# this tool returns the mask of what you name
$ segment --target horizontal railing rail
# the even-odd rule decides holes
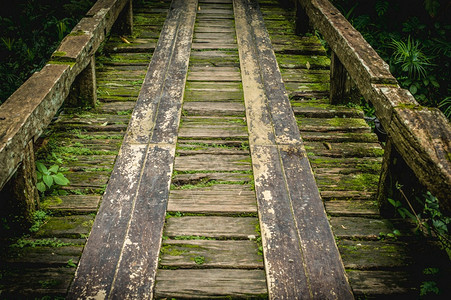
[[[4,188],[5,184],[11,179],[27,156],[33,156],[33,144],[50,122],[67,97],[75,93],[79,98],[84,98],[94,105],[96,101],[96,93],[94,61],[95,53],[121,14],[121,22],[126,23],[123,30],[130,33],[132,29],[132,0],[98,0],[86,15],[62,41],[58,48],[52,55],[50,60],[40,71],[35,73],[12,94],[0,107],[0,191]],[[34,172],[34,164],[27,172]],[[26,175],[33,180],[34,174]],[[38,195],[35,191],[30,193]]]
[[[331,69],[331,101],[342,93],[346,80],[337,77],[344,73],[350,76],[364,98],[373,104],[376,115],[389,137],[388,145],[392,145],[413,172],[422,185],[439,199],[441,207],[445,212],[451,213],[451,127],[445,116],[436,108],[421,107],[408,90],[402,89],[390,72],[388,64],[382,59],[363,37],[328,0],[295,0],[298,14],[297,27],[306,27],[308,18],[310,25],[320,32],[332,50]],[[379,200],[384,198],[385,181],[390,164],[384,162],[378,196]],[[385,160],[391,159],[386,155]],[[385,151],[391,153],[394,151]]]

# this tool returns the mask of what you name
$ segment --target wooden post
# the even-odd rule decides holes
[[[24,150],[24,158],[22,162],[19,166],[16,172],[0,193],[2,211],[2,215],[7,217],[12,216],[17,216],[19,217],[12,220],[15,224],[13,225],[18,225],[24,230],[28,229],[33,221],[33,216],[36,208],[39,208],[39,195],[36,186],[37,179],[36,176],[36,169],[33,146],[33,141],[30,141]]]
[[[331,57],[330,76],[330,103],[335,105],[340,104],[346,104],[350,101],[351,81],[350,76],[342,63],[339,59],[337,55],[332,51]]]
[[[384,151],[384,155],[378,189],[377,196],[377,201],[381,215],[385,217],[391,217],[395,216],[395,209],[393,205],[388,202],[388,198],[401,201],[404,207],[410,211],[409,207],[404,197],[401,192],[396,186],[401,186],[402,191],[414,208],[417,213],[421,212],[421,205],[416,201],[416,197],[420,197],[426,192],[426,188],[421,185],[412,170],[407,165],[394,146],[392,140],[388,137]]]
[[[131,36],[133,33],[133,13],[132,0],[130,0],[119,15],[117,20],[113,28],[114,32],[120,35],[126,35]]]
[[[312,32],[312,26],[308,17],[305,11],[299,2],[300,1],[296,1],[295,4],[296,17],[295,18],[295,26],[296,26],[295,30],[295,34],[298,35],[302,35],[308,32]]]
[[[96,84],[95,61],[94,55],[92,55],[89,63],[85,69],[78,75],[71,87],[70,94],[66,102],[69,106],[76,107],[95,107],[97,101]]]

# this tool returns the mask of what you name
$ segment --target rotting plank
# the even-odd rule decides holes
[[[263,269],[263,257],[258,254],[257,243],[252,240],[165,240],[162,245],[161,258],[160,262],[163,267],[194,268],[251,269]],[[197,262],[194,258],[204,258]]]
[[[255,195],[249,185],[225,184],[217,184],[209,187],[184,189],[178,190],[172,190],[170,194],[170,200],[168,206],[168,211],[173,211],[195,213],[237,214],[242,213],[256,213],[257,209],[255,199]]]
[[[255,218],[247,217],[230,217],[208,216],[186,216],[184,217],[167,219],[167,224],[165,227],[164,235],[169,237],[182,236],[195,236],[220,239],[228,238],[241,239],[248,239],[251,237],[255,237],[256,233],[256,226],[258,222]]]
[[[236,0],[234,4],[236,26],[247,114],[249,119],[254,120],[248,124],[262,234],[268,287],[270,298],[295,298],[300,297],[330,299],[334,298],[347,299],[353,298],[343,267],[308,160],[299,135],[299,131],[286,93],[269,38],[256,1]],[[259,100],[255,98],[256,94],[262,96],[269,111],[259,110],[255,105]],[[262,133],[262,128],[270,129]]]
[[[263,270],[238,270],[228,269],[186,270],[180,269],[178,270],[160,270],[157,279],[159,283],[155,292],[157,298],[176,297],[208,299],[219,298],[241,298],[256,297],[256,295],[266,295],[266,288],[265,275]]]
[[[175,151],[176,135],[181,112],[181,106],[191,46],[192,34],[197,7],[197,0],[183,1],[179,0],[172,2],[170,11],[151,62],[124,140],[121,150],[92,231],[79,265],[69,295],[70,299],[81,297],[152,298],[163,224]],[[153,127],[157,121],[161,126]],[[148,218],[146,211],[153,216]],[[106,229],[110,234],[105,234]]]

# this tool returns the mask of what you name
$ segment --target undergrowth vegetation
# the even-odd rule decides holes
[[[18,0],[14,1],[0,1],[0,103],[4,102],[23,82],[35,72],[40,70],[49,59],[52,53],[61,41],[92,6],[95,0]]]
[[[451,26],[449,16],[451,12],[451,6],[448,0],[398,0],[394,1],[380,0],[357,1],[353,0],[332,0],[332,2],[390,66],[391,71],[402,87],[409,90],[420,104],[426,106],[439,107],[449,119],[451,115],[451,44],[450,38]]]

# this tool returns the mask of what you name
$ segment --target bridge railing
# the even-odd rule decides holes
[[[311,25],[320,32],[332,50],[330,99],[332,103],[339,103],[350,90],[350,85],[355,85],[366,100],[372,103],[375,109],[375,113],[388,135],[380,181],[378,195],[379,204],[382,211],[387,208],[387,196],[391,196],[397,181],[406,182],[405,176],[410,172],[422,186],[438,198],[442,209],[450,215],[451,209],[451,127],[445,116],[437,109],[420,106],[408,90],[400,88],[397,81],[389,71],[389,67],[363,37],[328,0],[292,0],[296,5],[296,26],[298,31],[307,31]],[[412,170],[406,173],[404,163]],[[420,190],[411,184],[409,188]]]
[[[58,48],[52,55],[50,60],[40,71],[35,73],[10,96],[0,107],[0,189],[3,198],[12,197],[21,214],[29,221],[35,206],[39,201],[38,193],[36,187],[36,176],[33,145],[58,111],[64,101],[72,104],[94,106],[96,102],[95,53],[117,20],[120,21],[116,28],[124,33],[132,33],[132,0],[98,0],[86,15],[62,41]]]

